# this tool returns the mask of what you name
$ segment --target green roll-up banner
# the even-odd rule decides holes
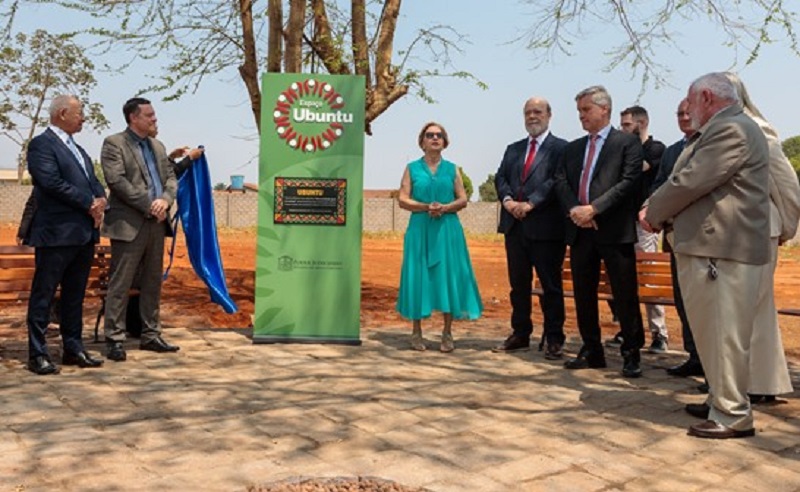
[[[265,74],[262,83],[261,132],[259,175],[259,204],[255,294],[254,343],[275,343],[279,342],[359,344],[362,216],[363,208],[363,169],[365,82],[362,76],[336,76],[313,74]]]

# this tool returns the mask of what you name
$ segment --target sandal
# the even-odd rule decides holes
[[[412,350],[421,351],[425,351],[427,348],[424,343],[424,341],[421,333],[412,333],[410,342]]]
[[[442,335],[441,343],[440,347],[440,351],[444,353],[449,353],[453,351],[455,347],[454,348],[454,343],[452,335],[450,332],[443,332]]]

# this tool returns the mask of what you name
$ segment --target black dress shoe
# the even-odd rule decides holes
[[[567,369],[605,368],[607,367],[603,352],[592,352],[582,349],[575,358],[565,361],[564,366]]]
[[[621,331],[614,335],[614,337],[605,341],[605,345],[608,347],[618,347],[622,345],[624,341],[623,335]],[[615,321],[616,323],[616,319],[615,317]]]
[[[166,342],[159,336],[152,339],[140,343],[140,349],[143,350],[152,351],[161,353],[172,352],[176,352],[180,350],[180,347],[175,345],[171,345]]]
[[[755,428],[743,430],[736,430],[711,420],[706,421],[690,426],[688,432],[689,435],[702,438],[719,439],[750,437],[755,435]]]
[[[509,353],[521,351],[528,351],[530,348],[530,339],[515,335],[511,335],[503,343],[491,349],[494,352],[502,352]]]
[[[767,404],[767,405],[776,403],[776,395],[760,394],[748,394],[749,399],[751,404]]]
[[[110,360],[116,361],[118,362],[127,360],[127,355],[122,343],[123,342],[107,342],[107,352],[106,357]]]
[[[94,368],[102,366],[104,362],[103,360],[91,357],[87,352],[85,351],[75,354],[65,352],[62,357],[62,365],[71,365],[83,368]]]
[[[710,407],[705,403],[695,404],[691,403],[685,405],[685,411],[689,414],[700,419],[707,420],[710,412]]]
[[[28,369],[32,372],[38,375],[46,375],[55,374],[59,373],[60,369],[54,364],[51,361],[48,357],[44,356],[37,356],[29,360],[28,365]]]
[[[683,363],[666,369],[666,372],[670,375],[679,377],[698,376],[704,376],[704,372],[701,362],[690,359]]]
[[[635,350],[623,354],[623,362],[622,375],[627,378],[637,378],[642,376],[642,371],[640,365],[640,354],[639,350]]]
[[[547,342],[544,357],[548,360],[559,360],[563,358],[563,345],[559,343],[555,343]]]

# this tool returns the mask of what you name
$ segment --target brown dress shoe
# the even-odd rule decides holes
[[[544,356],[548,360],[559,360],[563,358],[563,348],[562,344],[556,343],[547,343]]]
[[[695,437],[714,439],[724,439],[750,437],[755,435],[755,428],[743,430],[736,430],[711,420],[707,420],[701,423],[695,424],[689,427],[688,434]]]
[[[530,340],[516,335],[511,335],[501,344],[491,349],[494,352],[504,352],[508,353],[522,351],[526,351],[530,350]]]

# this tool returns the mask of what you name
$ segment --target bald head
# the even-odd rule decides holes
[[[537,137],[543,133],[548,129],[550,120],[552,115],[550,104],[546,99],[537,97],[532,97],[526,101],[524,108],[524,119],[527,132],[533,137]]]

